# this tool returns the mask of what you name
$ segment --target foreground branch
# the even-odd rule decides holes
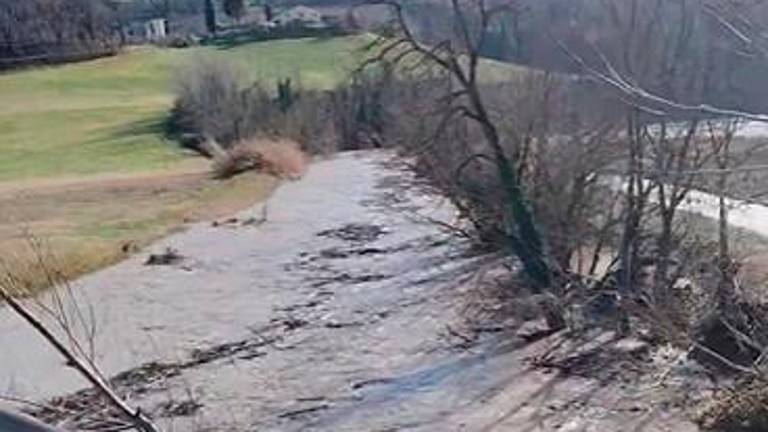
[[[161,432],[149,417],[136,408],[132,408],[113,391],[105,380],[101,378],[97,371],[92,370],[85,361],[74,354],[38,319],[20,302],[11,295],[4,286],[0,285],[0,300],[8,304],[11,309],[41,336],[64,358],[67,365],[72,367],[102,394],[108,401],[112,405],[128,418],[140,432]]]
[[[708,104],[693,105],[675,101],[653,93],[635,84],[632,84],[613,67],[604,55],[599,55],[608,72],[602,72],[591,66],[581,57],[572,51],[562,41],[556,41],[561,50],[586,74],[593,79],[619,92],[630,100],[631,104],[646,111],[653,112],[658,115],[666,115],[670,113],[657,110],[653,106],[661,107],[668,111],[716,117],[735,118],[759,122],[768,123],[768,115],[753,113],[745,111],[719,108]]]

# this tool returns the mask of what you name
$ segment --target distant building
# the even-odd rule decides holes
[[[247,1],[244,13],[239,19],[234,19],[226,14],[221,6],[216,6],[216,13],[217,23],[221,28],[236,27],[261,26],[266,26],[267,20],[265,16],[265,12],[263,7],[256,7],[250,6]]]
[[[298,6],[283,10],[276,14],[271,19],[267,18],[269,27],[274,28],[292,25],[312,29],[327,29],[331,28],[351,30],[374,30],[390,22],[391,18],[391,9],[385,5],[362,5],[357,7],[343,6],[320,6],[314,7]],[[270,13],[265,13],[265,17],[271,15],[271,8],[269,8]]]
[[[392,10],[388,5],[362,4],[354,7],[346,6],[317,6],[315,9],[323,16],[323,20],[330,24],[342,27],[349,30],[354,30],[375,31],[380,28],[389,24],[393,20]]]
[[[168,28],[167,21],[161,18],[149,19],[151,20],[137,21],[133,22],[127,25],[124,32],[129,41],[136,43],[151,42],[158,41],[164,39],[168,36]]]
[[[152,41],[164,39],[167,35],[168,31],[167,21],[164,19],[153,19],[148,21],[144,23],[145,31],[145,36],[148,40],[152,40]]]
[[[296,25],[307,28],[325,28],[329,26],[324,19],[323,14],[317,10],[306,6],[297,6],[278,13],[271,21],[273,27],[283,27],[291,25]]]

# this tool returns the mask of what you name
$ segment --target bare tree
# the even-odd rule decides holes
[[[245,0],[223,0],[223,9],[227,15],[234,19],[238,22],[245,15],[246,11],[246,5]]]
[[[721,54],[723,42],[715,32],[701,30],[707,23],[701,8],[731,37],[745,54],[760,56],[760,37],[752,33],[758,29],[734,11],[732,2],[676,2],[608,1],[614,35],[622,35],[615,41],[584,41],[589,50],[561,40],[559,46],[585,75],[601,85],[623,103],[627,116],[624,179],[624,220],[619,251],[619,288],[622,299],[629,303],[639,300],[649,306],[653,328],[683,333],[676,335],[731,368],[735,363],[716,346],[707,346],[694,330],[708,328],[728,332],[734,340],[750,339],[753,347],[759,347],[761,338],[753,330],[761,318],[742,306],[746,300],[738,294],[737,269],[732,254],[728,220],[729,198],[735,194],[730,178],[733,173],[761,169],[757,167],[741,167],[745,159],[735,157],[732,145],[737,125],[744,120],[767,121],[767,115],[713,105],[707,99],[721,87],[728,87],[730,76],[721,63],[728,57]],[[713,192],[719,204],[715,260],[708,259],[707,250],[693,250],[684,210],[687,198],[697,190]],[[680,281],[692,279],[707,290],[696,298],[708,313],[676,327],[674,322],[687,319],[678,309],[681,301],[675,292]],[[725,8],[716,18],[711,5],[716,3]],[[628,330],[629,321],[625,313],[622,330]],[[672,15],[658,11],[676,9]]]
[[[413,61],[442,69],[456,85],[445,97],[445,108],[440,125],[440,129],[457,117],[469,119],[478,127],[490,153],[489,160],[493,166],[503,191],[503,223],[506,246],[519,259],[536,292],[548,298],[544,307],[547,320],[551,328],[558,329],[565,326],[562,312],[553,299],[560,286],[563,273],[546,247],[517,169],[520,161],[507,151],[501,137],[496,120],[492,117],[481,89],[479,74],[482,48],[488,34],[489,27],[496,14],[517,6],[515,1],[490,2],[483,0],[473,1],[451,0],[449,4],[451,18],[455,31],[432,45],[426,45],[417,39],[406,18],[402,3],[395,1],[374,1],[375,4],[386,4],[392,8],[395,17],[394,28],[397,35],[393,38],[380,39],[378,46],[379,52],[374,62],[388,59],[397,64]],[[469,160],[478,159],[478,155],[471,155]]]
[[[217,25],[216,10],[214,0],[205,0],[205,5],[204,9],[205,21],[208,32],[215,35],[217,31]]]
[[[114,53],[117,49],[119,40],[114,10],[103,0],[33,0],[21,2],[10,0],[0,0],[0,68],[39,62],[58,62]]]

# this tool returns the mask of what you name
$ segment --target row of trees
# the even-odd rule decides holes
[[[431,4],[443,13],[438,21],[446,28],[426,43],[409,18],[410,3],[383,1],[395,11],[394,31],[376,43],[375,72],[363,69],[353,82],[328,93],[302,92],[275,106],[263,88],[240,83],[211,67],[211,76],[191,81],[178,98],[176,113],[181,129],[228,144],[256,134],[282,133],[303,142],[341,141],[343,149],[366,145],[393,145],[411,150],[418,158],[421,170],[449,195],[473,225],[478,239],[517,256],[536,294],[542,296],[550,323],[555,329],[564,326],[566,287],[583,287],[569,293],[578,297],[590,289],[606,289],[615,295],[625,331],[638,303],[672,323],[685,305],[677,304],[675,287],[684,279],[696,279],[697,286],[710,288],[701,298],[705,309],[733,317],[737,299],[728,229],[726,197],[740,195],[731,173],[755,150],[732,144],[739,121],[762,117],[699,104],[723,86],[724,68],[718,46],[725,46],[727,38],[698,39],[696,29],[703,24],[703,3],[660,2],[661,10],[639,0],[607,0],[605,19],[622,32],[623,45],[555,38],[558,54],[580,72],[581,78],[544,72],[517,73],[507,81],[485,80],[483,54],[501,17],[518,13],[525,1],[447,0]],[[688,230],[687,198],[698,189],[721,196],[719,234],[712,244]],[[665,331],[681,338],[695,327],[679,322]],[[699,253],[704,244],[716,245],[715,260]],[[677,15],[658,13],[676,4]],[[598,268],[608,266],[607,279],[598,274]],[[296,135],[301,131],[310,131],[308,139]],[[735,316],[744,329],[744,317]],[[709,268],[704,274],[693,269]]]
[[[481,51],[486,56],[551,70],[580,74],[580,67],[562,53],[559,43],[565,44],[593,64],[601,63],[598,51],[612,60],[622,73],[633,74],[646,89],[668,92],[669,88],[659,87],[664,79],[639,69],[640,64],[626,59],[637,56],[639,50],[643,50],[646,37],[665,37],[672,47],[684,48],[684,55],[676,59],[676,63],[694,62],[707,55],[710,64],[698,66],[713,68],[708,102],[722,106],[755,110],[768,110],[768,85],[758,78],[768,73],[768,64],[763,56],[756,55],[760,48],[745,41],[743,32],[733,32],[734,24],[755,35],[764,35],[761,23],[768,22],[768,8],[761,2],[728,2],[708,0],[662,1],[654,0],[645,2],[589,0],[519,0],[510,8],[495,14],[488,27]],[[447,2],[410,2],[403,5],[410,25],[419,40],[429,43],[438,42],[445,33],[453,30],[450,7]],[[674,95],[693,103],[697,93],[680,87],[675,91],[688,93]],[[682,70],[675,65],[667,65],[678,73]],[[642,28],[651,19],[654,25]],[[657,60],[660,53],[652,53]]]
[[[112,52],[118,47],[119,41],[112,8],[102,0],[1,0],[0,5],[0,68],[32,62],[54,59],[75,59]]]
[[[580,30],[579,35],[550,32],[551,55],[583,78],[536,71],[502,85],[483,80],[483,53],[503,17],[523,16],[530,4],[525,1],[449,0],[429,4],[443,12],[439,24],[446,28],[425,38],[414,26],[408,3],[382,0],[397,12],[395,37],[381,38],[376,62],[390,61],[424,75],[423,65],[429,65],[428,80],[422,80],[419,99],[390,106],[390,121],[401,123],[383,130],[413,131],[412,135],[398,139],[418,157],[422,171],[446,192],[473,223],[482,240],[495,244],[517,258],[535,294],[540,295],[551,328],[565,327],[567,310],[596,291],[612,293],[621,331],[628,332],[634,324],[650,326],[659,337],[689,343],[735,368],[751,369],[751,364],[735,364],[721,348],[703,345],[698,334],[713,322],[760,344],[766,343],[759,317],[744,308],[728,231],[728,196],[740,195],[734,175],[752,150],[733,141],[740,121],[767,119],[763,116],[712,105],[712,95],[739,83],[723,51],[753,49],[751,60],[759,63],[757,39],[747,38],[749,24],[713,19],[714,1],[619,0],[573,2],[562,8],[554,1],[551,12],[578,18],[572,7],[601,4],[600,31],[584,31],[591,26],[573,21],[569,28]],[[691,215],[686,210],[687,200],[699,190],[707,190],[720,197],[720,215],[716,239],[691,229]],[[696,290],[693,307],[678,289],[684,280]],[[401,124],[402,117],[420,119],[419,125]],[[742,9],[737,16],[755,16]],[[760,355],[749,350],[752,361]],[[603,275],[596,269],[609,267]]]
[[[247,11],[246,0],[138,0],[132,1],[108,0],[0,0],[0,69],[34,63],[71,61],[115,53],[125,41],[125,31],[130,22],[157,18],[165,18],[174,32],[175,17],[198,18],[202,24],[204,16],[207,29],[212,33],[216,30],[216,14],[219,10],[236,20],[242,18]]]
[[[428,132],[413,124],[410,129],[424,140],[404,140],[425,175],[442,188],[484,237],[515,260],[534,294],[538,294],[549,326],[554,330],[576,324],[572,318],[609,318],[621,334],[647,329],[656,339],[676,345],[714,370],[741,376],[731,390],[723,392],[698,420],[709,430],[763,430],[768,422],[765,393],[768,353],[768,322],[765,317],[764,287],[744,285],[730,227],[731,197],[746,197],[745,177],[766,170],[763,161],[750,160],[753,152],[767,144],[738,137],[739,124],[748,121],[768,122],[763,94],[768,86],[762,71],[768,61],[763,2],[720,0],[618,0],[555,2],[549,12],[566,16],[570,25],[546,32],[547,58],[536,65],[560,64],[578,77],[536,71],[507,90],[482,80],[483,54],[498,32],[498,16],[522,17],[531,3],[525,1],[445,0],[442,4],[450,30],[427,43],[412,29],[403,1],[382,1],[398,11],[396,37],[381,40],[378,61],[389,60],[402,66],[427,65],[430,75],[437,71],[442,85],[422,84],[432,92],[406,105],[410,118],[428,119]],[[594,27],[578,21],[580,5],[593,5]],[[703,221],[695,214],[715,202],[716,220]]]

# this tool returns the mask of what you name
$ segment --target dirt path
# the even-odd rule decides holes
[[[467,328],[467,303],[473,298],[473,269],[493,258],[474,255],[466,243],[447,234],[424,219],[448,220],[454,211],[443,200],[422,192],[384,153],[346,154],[315,164],[303,181],[282,186],[264,208],[257,206],[223,225],[199,224],[156,245],[158,252],[171,245],[185,258],[168,266],[146,266],[142,255],[79,281],[77,294],[93,308],[98,331],[94,340],[100,364],[119,390],[161,419],[169,430],[188,431],[625,431],[695,431],[666,396],[657,395],[642,365],[654,362],[640,347],[606,339],[602,333],[586,339],[561,364],[542,354],[562,341],[555,336],[534,341],[529,334],[508,332],[505,325]],[[71,393],[85,386],[39,339],[5,310],[0,310],[0,389],[1,394],[38,400],[69,393],[59,404],[68,410],[37,413],[62,424],[82,427],[88,420],[81,411],[101,411],[91,392]],[[622,361],[605,363],[606,355]]]

